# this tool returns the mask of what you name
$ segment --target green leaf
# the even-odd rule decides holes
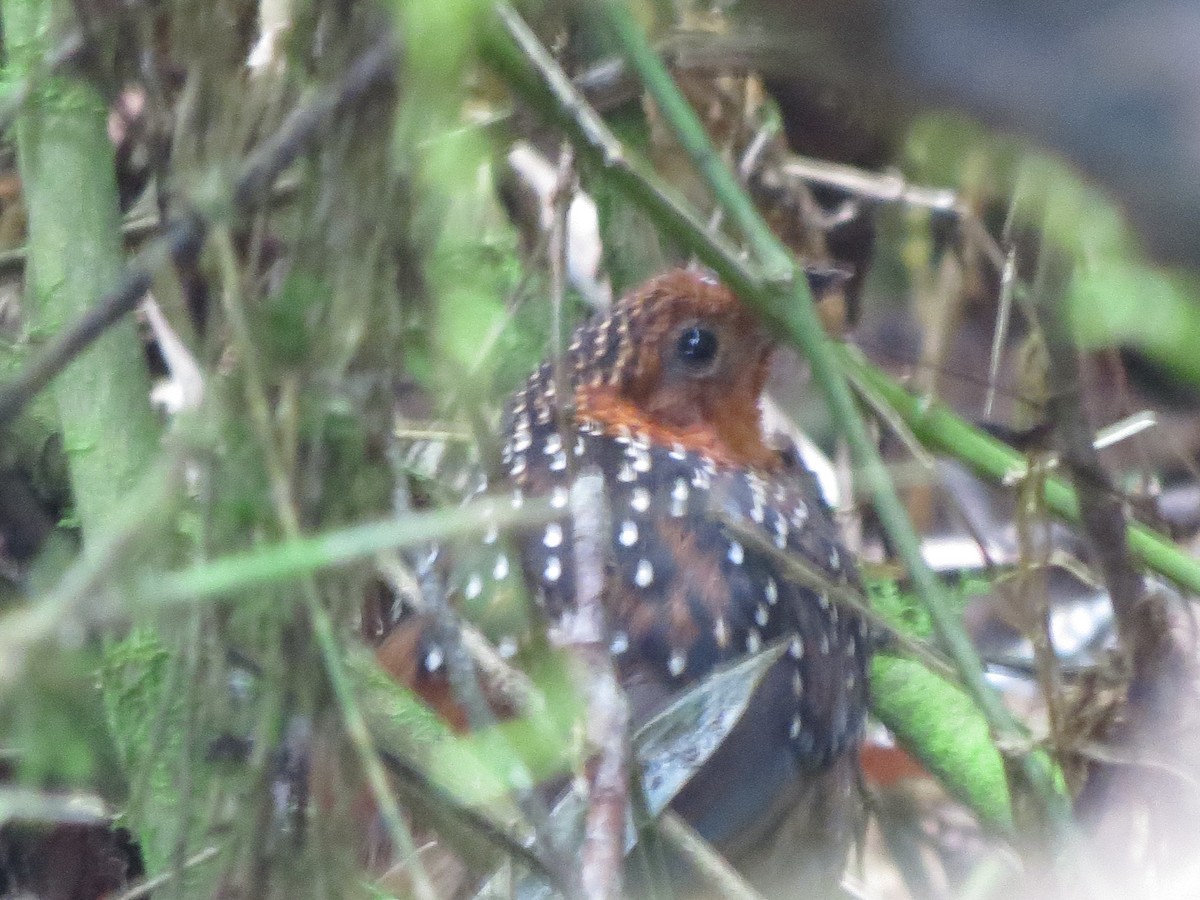
[[[1007,832],[1013,829],[1012,807],[1003,759],[993,741],[986,723],[969,697],[953,684],[933,674],[915,661],[888,655],[879,655],[874,659],[871,672],[872,712],[892,731],[900,745],[911,754],[955,797],[970,807],[984,824]]]

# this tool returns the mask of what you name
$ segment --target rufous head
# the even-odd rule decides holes
[[[771,469],[778,465],[778,454],[764,442],[759,408],[774,343],[764,328],[728,288],[709,275],[676,269],[656,277],[616,303],[610,315],[581,327],[571,348],[576,417],[612,434],[626,430],[643,434],[653,442],[705,454],[719,464]]]

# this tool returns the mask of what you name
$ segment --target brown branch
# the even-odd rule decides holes
[[[1127,518],[1120,492],[1116,491],[1102,465],[1094,445],[1094,432],[1082,407],[1079,354],[1060,313],[1070,278],[1070,262],[1060,254],[1048,249],[1043,258],[1037,293],[1040,324],[1046,341],[1049,395],[1045,411],[1062,461],[1075,486],[1079,500],[1081,527],[1095,554],[1095,559],[1110,595],[1123,652],[1133,668],[1135,682],[1151,674],[1163,636],[1148,606],[1143,603],[1145,592],[1143,577],[1135,566],[1127,541]]]
[[[623,895],[621,890],[629,777],[628,705],[611,660],[603,603],[607,533],[602,474],[586,470],[575,480],[572,490],[576,600],[575,607],[559,621],[553,636],[571,651],[581,664],[588,747],[593,753],[586,766],[588,801],[581,854],[580,893],[590,900],[615,900]]]

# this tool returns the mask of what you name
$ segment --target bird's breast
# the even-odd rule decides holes
[[[802,769],[823,769],[857,743],[866,706],[866,632],[860,617],[832,602],[827,593],[802,586],[781,564],[776,551],[796,554],[834,583],[857,578],[826,508],[804,479],[725,465],[678,445],[661,446],[636,433],[611,435],[585,425],[563,440],[550,421],[539,427],[536,420],[516,430],[504,456],[513,481],[523,494],[564,498],[573,473],[593,466],[604,475],[610,534],[605,602],[610,621],[613,655],[630,688],[636,676],[635,717],[644,721],[679,691],[707,675],[716,666],[782,641],[788,648],[757,703],[755,739],[786,751]],[[517,539],[521,564],[538,607],[551,622],[574,604],[574,567],[569,512],[564,505],[562,518]]]

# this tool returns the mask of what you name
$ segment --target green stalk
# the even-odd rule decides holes
[[[831,343],[820,325],[805,276],[791,254],[765,224],[729,169],[722,164],[700,121],[621,0],[597,0],[593,5],[612,32],[662,114],[722,205],[745,235],[766,275],[765,290],[741,298],[805,354],[833,416],[849,446],[859,474],[898,555],[929,614],[937,636],[950,657],[965,688],[985,717],[996,739],[1013,746],[1025,739],[1025,731],[986,681],[980,659],[948,603],[944,588],[923,560],[918,539],[858,409]],[[1023,773],[1042,804],[1048,820],[1064,824],[1069,818],[1069,803],[1055,785],[1050,767],[1040,758],[1026,754],[1021,763]]]
[[[33,78],[29,99],[15,121],[19,164],[29,221],[28,310],[36,335],[50,335],[85,312],[118,280],[123,260],[119,212],[112,148],[107,136],[105,103],[90,84],[64,76]],[[126,321],[111,328],[55,380],[53,389],[69,461],[70,479],[85,541],[97,540],[120,500],[133,490],[158,448],[158,427],[149,403],[149,379],[134,322]],[[72,5],[66,0],[0,0],[10,77],[39,72],[52,35],[71,23]]]
[[[331,568],[370,558],[382,552],[416,544],[435,543],[496,527],[501,529],[545,523],[554,512],[547,503],[528,503],[516,511],[509,505],[484,501],[461,507],[411,513],[403,518],[360,524],[309,537],[302,536],[209,561],[181,571],[146,575],[140,590],[147,605],[220,599],[234,593],[278,582],[297,579]]]
[[[839,352],[842,365],[857,380],[866,385],[895,410],[922,445],[951,455],[969,465],[979,474],[1002,483],[1021,477],[1026,470],[1027,462],[1022,454],[976,428],[941,404],[915,396],[850,350],[842,347]],[[1127,528],[1127,538],[1130,550],[1139,561],[1191,593],[1200,594],[1200,562],[1182,551],[1166,538],[1146,526],[1134,523]],[[1044,498],[1047,507],[1055,514],[1072,523],[1079,521],[1079,507],[1075,490],[1060,478],[1047,478],[1045,482]]]
[[[29,220],[26,296],[31,339],[44,341],[85,315],[118,281],[124,261],[113,148],[107,137],[107,107],[96,88],[81,79],[50,73],[44,60],[57,36],[75,28],[71,0],[0,0],[9,78],[25,78],[29,94],[16,119],[18,162]],[[0,643],[17,640],[26,651],[17,657],[30,665],[38,660],[35,651],[66,624],[82,622],[83,604],[95,604],[97,584],[136,547],[144,560],[147,523],[166,520],[179,488],[177,460],[170,459],[157,469],[153,464],[159,446],[159,427],[149,403],[150,381],[135,323],[127,318],[110,327],[55,378],[50,389],[64,442],[70,483],[85,552],[56,589],[23,609],[28,621],[7,621]],[[153,820],[174,807],[169,777],[172,761],[149,760],[138,739],[145,724],[144,713],[166,699],[156,693],[149,657],[125,667],[126,641],[108,646],[101,690],[115,739],[129,772],[154,771],[157,776]],[[170,832],[159,820],[149,827],[143,821],[139,836],[152,866]],[[125,678],[112,676],[117,668],[138,679],[136,691]]]

